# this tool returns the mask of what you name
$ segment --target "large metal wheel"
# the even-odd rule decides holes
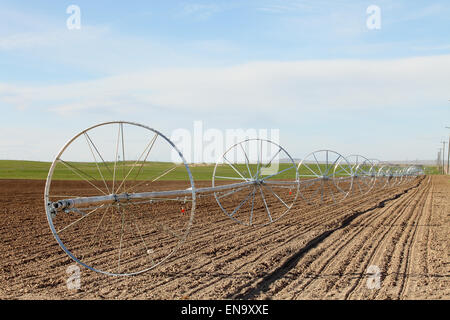
[[[402,182],[402,168],[398,167],[399,166],[394,166],[392,170],[392,180],[391,185],[392,187],[399,186]]]
[[[380,167],[377,174],[377,184],[378,188],[382,189],[391,187],[395,181],[394,182],[393,175],[393,174],[391,166],[382,164]]]
[[[63,250],[76,262],[94,271],[110,275],[132,275],[141,273],[154,268],[162,263],[175,253],[187,237],[193,221],[195,209],[195,188],[190,170],[183,156],[172,142],[158,131],[140,124],[123,121],[114,121],[93,126],[79,133],[66,144],[57,155],[50,168],[46,184],[44,197],[47,216],[52,233]],[[132,198],[133,194],[151,191],[168,191],[167,196],[147,197],[143,199]],[[188,190],[184,197],[169,196],[172,189]]]
[[[396,172],[397,180],[397,186],[399,186],[403,184],[404,182],[404,168],[398,168]]]
[[[352,167],[353,177],[353,182],[351,191],[351,195],[364,195],[370,192],[374,187],[376,180],[376,175],[374,169],[374,165],[372,161],[363,156],[359,155],[352,155],[345,157]]]
[[[214,169],[212,181],[212,189],[229,184],[238,184],[234,188],[223,191],[217,191],[213,193],[219,206],[226,215],[238,223],[249,226],[263,226],[273,223],[286,215],[295,203],[299,192],[298,177],[295,162],[287,152],[280,146],[272,141],[260,139],[248,139],[232,146],[219,158]]]
[[[410,166],[406,171],[406,174],[405,172],[407,182],[409,183],[411,182],[421,174],[423,174],[422,169],[419,168],[414,166]]]
[[[300,195],[308,204],[322,204],[326,202],[337,203],[345,199],[349,194],[352,189],[353,181],[353,176],[352,167],[345,157],[335,151],[327,150],[322,150],[309,153],[298,165],[298,172],[300,180]]]
[[[374,176],[375,180],[374,185],[372,190],[376,191],[382,188],[384,184],[385,181],[382,180],[385,178],[380,175],[380,170],[383,165],[380,160],[376,159],[368,159],[371,161],[372,165],[371,174]]]

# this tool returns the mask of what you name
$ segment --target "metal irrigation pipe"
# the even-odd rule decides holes
[[[200,188],[192,190],[191,188],[183,190],[162,191],[152,192],[112,194],[103,196],[83,197],[60,200],[49,204],[50,207],[54,209],[53,212],[73,208],[80,205],[95,204],[110,204],[130,201],[133,200],[158,200],[154,198],[161,198],[175,196],[190,196],[194,190],[195,193],[209,193],[221,191],[225,191],[252,185],[265,184],[294,185],[299,184],[299,181],[266,181],[262,180],[253,180],[240,183],[235,183],[212,187]]]

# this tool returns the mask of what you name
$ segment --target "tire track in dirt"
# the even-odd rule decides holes
[[[185,298],[208,299],[237,298],[254,291],[258,283],[280,269],[290,261],[294,264],[280,279],[276,279],[267,289],[251,298],[339,298],[356,282],[363,284],[365,266],[372,251],[381,244],[377,242],[385,232],[389,232],[382,243],[396,238],[399,246],[389,247],[394,260],[388,262],[390,279],[397,279],[401,291],[394,291],[393,299],[415,296],[416,278],[402,278],[402,274],[421,273],[426,275],[426,283],[421,280],[427,290],[434,289],[445,295],[445,265],[440,257],[443,238],[441,229],[423,228],[415,225],[419,210],[411,210],[411,204],[425,202],[424,209],[431,207],[432,214],[419,217],[420,224],[433,222],[437,215],[444,222],[444,214],[436,215],[447,207],[445,196],[449,193],[442,192],[436,205],[434,197],[419,197],[424,188],[423,182],[416,190],[409,190],[420,182],[417,178],[412,183],[371,192],[369,196],[353,196],[336,205],[306,205],[301,201],[281,220],[267,227],[249,228],[237,224],[223,213],[213,199],[199,199],[191,234],[178,252],[158,268],[136,277],[111,277],[100,275],[82,268],[82,290],[68,291],[66,287],[66,268],[75,263],[62,252],[50,233],[42,207],[41,182],[33,182],[25,188],[23,182],[14,182],[13,187],[0,188],[1,192],[9,195],[0,199],[0,215],[4,218],[0,228],[0,284],[3,289],[0,297],[83,299],[87,298],[130,299],[176,299]],[[92,248],[88,253],[93,258],[100,254],[98,249]],[[295,265],[293,261],[302,249],[306,250]],[[420,268],[411,262],[422,256]],[[357,298],[361,291],[357,290],[349,298]],[[386,292],[379,292],[376,298],[385,298]],[[397,259],[403,249],[405,251],[403,260]],[[384,201],[384,208],[376,207]],[[398,194],[398,199],[389,199]],[[23,206],[16,206],[19,200]]]
[[[226,258],[224,259],[229,260],[225,262],[236,260],[240,260],[242,257],[246,257],[245,261],[249,261],[252,262],[252,260],[249,260],[249,258],[245,252],[243,253],[239,252],[236,254],[236,258]],[[201,229],[203,230],[203,234],[207,234],[210,235],[206,238],[214,237],[214,233],[211,232],[206,229]],[[233,235],[230,237],[230,241],[235,242],[236,242],[236,237],[237,236]],[[264,237],[259,236],[254,242],[256,243],[261,242],[260,238],[266,238]],[[265,258],[263,257],[268,255],[264,254],[259,254],[256,259],[258,259],[258,257]],[[210,264],[208,263],[207,263],[202,266],[199,267],[199,269],[208,265]],[[158,283],[154,285],[160,287],[161,287],[161,283]],[[182,265],[179,267],[186,267],[186,265]],[[229,221],[233,222],[232,221],[228,219],[224,221]],[[170,276],[174,273],[170,274],[166,274],[168,273],[165,274]],[[263,244],[259,243],[259,247]],[[217,271],[215,271],[214,274],[217,274]],[[290,229],[293,226],[289,226]],[[273,230],[273,228],[272,228],[268,230]],[[277,233],[281,233],[279,230]],[[248,262],[244,263],[248,265]],[[228,275],[232,276],[234,275],[230,274]],[[267,246],[266,248],[265,252],[266,250],[267,252]],[[223,233],[223,230],[220,231]],[[188,271],[192,271],[190,270],[188,269]],[[270,238],[269,241],[271,241]],[[189,253],[186,254],[189,255]],[[192,277],[192,272],[191,275]]]
[[[376,209],[372,212],[356,219],[347,229],[335,234],[324,242],[319,249],[315,250],[299,267],[293,270],[290,278],[295,280],[284,289],[283,287],[284,295],[276,295],[276,291],[269,292],[277,297],[297,299],[303,295],[307,298],[311,298],[310,291],[316,295],[327,296],[329,292],[339,292],[339,288],[336,287],[352,278],[358,278],[362,276],[363,272],[346,272],[349,268],[351,269],[353,264],[360,262],[364,257],[367,251],[373,247],[372,243],[377,243],[377,234],[366,228],[368,224],[369,226],[383,216],[384,212],[400,206],[398,201],[392,201],[388,205],[384,206],[380,209]],[[305,271],[301,272],[297,270],[308,270],[309,267],[309,272],[312,276],[304,276]],[[413,197],[414,193],[409,192],[408,196],[404,195],[402,199],[406,197]],[[305,289],[309,289],[307,295]],[[308,288],[311,284],[312,288]]]
[[[280,230],[275,230],[276,234],[271,231],[264,236],[259,235],[253,243],[258,244],[258,247],[265,246],[263,253],[259,253],[254,259],[249,255],[249,251],[244,249],[238,249],[237,253],[230,252],[230,253],[217,259],[213,263],[212,261],[215,275],[218,267],[225,266],[231,263],[226,269],[230,271],[229,276],[232,277],[235,275],[235,270],[240,269],[250,264],[255,264],[258,260],[270,257],[272,252],[280,252],[280,247],[278,245],[270,247],[268,247],[267,243],[275,242],[267,236],[279,237],[279,234],[285,234],[284,236],[283,243],[288,242],[292,239],[296,238],[300,236],[295,228],[293,229],[292,225],[288,222],[284,223],[290,227]],[[206,289],[213,284],[217,284],[217,281],[213,279],[211,282],[201,286],[201,288],[197,288],[189,292],[188,296],[192,296],[192,294],[201,292],[201,290]],[[293,236],[286,241],[286,237],[290,234],[283,231],[287,229],[292,229]],[[202,229],[206,233],[214,237],[214,233],[209,230]],[[230,241],[235,242],[237,241],[235,235],[230,237]],[[254,233],[256,234],[261,231],[251,229],[250,233]],[[326,215],[321,217],[322,220],[330,220]],[[197,268],[198,269],[204,268],[206,266],[210,264],[207,263]],[[311,220],[316,220],[318,215],[314,214]],[[248,270],[247,272],[243,271],[247,274],[251,272],[253,274],[252,270]],[[235,260],[237,260],[236,266],[232,267]],[[186,270],[192,274],[192,269]],[[269,230],[273,230],[274,226],[271,226]],[[245,257],[243,264],[241,261],[244,256]],[[255,238],[252,234],[249,238]],[[250,243],[248,241],[244,244],[248,245]],[[267,238],[264,242],[260,242],[263,240]],[[239,238],[238,242],[242,242]],[[282,254],[278,253],[279,257]],[[232,257],[228,257],[229,254]],[[282,247],[281,251],[284,250]]]
[[[249,257],[244,254],[238,253],[240,254],[236,255],[236,260],[239,261],[240,259],[241,258],[245,257],[246,259],[244,260],[248,260]],[[170,287],[171,286],[173,286],[169,283],[171,282],[165,281],[163,283]],[[212,284],[216,284],[219,282],[215,280],[213,280],[209,283]],[[159,289],[161,289],[166,290],[167,288],[159,286],[158,290]],[[203,287],[206,289],[210,286],[208,284]],[[234,236],[230,238],[232,240],[230,241],[235,241]],[[259,246],[264,245],[261,243],[259,243]],[[207,232],[207,234],[212,234],[209,232]],[[231,276],[232,276],[232,274],[228,274]],[[234,260],[232,259],[227,259],[230,260]],[[264,251],[267,251],[267,247],[266,250]],[[262,256],[261,253],[260,256]],[[266,254],[265,256],[267,256]],[[216,274],[215,272],[214,274]],[[247,276],[246,278],[248,278]]]
[[[378,257],[384,254],[387,258],[386,252],[389,240],[392,242],[396,235],[401,237],[403,234],[407,234],[401,228],[406,223],[396,224],[403,219],[407,222],[414,218],[415,210],[410,210],[411,206],[410,204],[415,201],[417,196],[421,199],[425,194],[426,196],[427,187],[417,190],[416,194],[407,199],[400,201],[401,210],[397,213],[396,218],[393,222],[387,224],[387,229],[382,235],[381,239],[377,240],[377,244],[365,260],[365,262],[361,268],[362,272],[360,273],[363,275],[365,270],[371,265],[380,266],[380,263],[377,263]],[[355,292],[359,291],[368,294],[367,290],[363,289],[366,284],[364,280],[368,280],[366,276],[362,276],[356,280],[344,294],[344,299],[349,299]],[[385,270],[384,265],[379,269]],[[381,277],[381,281],[383,281],[383,277]]]
[[[355,212],[344,220],[335,228],[327,230],[311,240],[302,248],[292,256],[287,259],[281,266],[270,273],[261,280],[252,288],[242,293],[239,293],[234,296],[232,295],[228,297],[234,297],[242,299],[253,299],[265,291],[275,282],[283,277],[294,268],[302,257],[317,246],[331,235],[336,232],[345,228],[355,219],[364,214],[372,211],[377,208],[384,207],[387,202],[394,200],[398,198],[407,191],[399,193],[388,199],[384,200],[369,208],[364,210]]]
[[[450,275],[448,271],[435,272],[433,266],[436,258],[441,259],[443,258],[442,254],[438,257],[430,255],[430,252],[436,252],[443,243],[448,243],[448,239],[440,242],[437,248],[432,248],[430,235],[439,236],[445,233],[435,231],[442,229],[448,229],[448,223],[439,219],[439,211],[441,214],[447,211],[432,210],[435,203],[435,194],[439,198],[442,193],[435,190],[435,182],[439,183],[446,177],[438,177],[437,179],[433,179],[430,184],[427,196],[418,201],[412,210],[417,210],[421,212],[421,215],[415,224],[408,224],[408,236],[391,250],[393,251],[392,257],[386,264],[386,276],[381,289],[374,294],[373,298],[389,297],[393,299],[409,299],[413,297],[431,297],[435,296],[442,298],[439,293],[442,292],[441,288],[445,287],[445,283],[450,279]],[[442,249],[441,253],[445,255],[446,251]],[[450,293],[450,289],[447,289],[447,293]],[[448,202],[444,202],[448,207]]]
[[[394,209],[400,205],[393,203],[390,206],[380,205],[381,210],[374,209],[367,217],[360,217],[359,221],[364,218],[364,223],[358,223],[356,220],[348,230],[343,230],[342,235],[335,235],[336,238],[339,238],[339,241],[333,242],[328,246],[324,245],[318,257],[314,257],[310,269],[313,269],[315,274],[332,274],[341,275],[346,274],[347,270],[353,261],[361,258],[360,252],[366,252],[368,246],[372,243],[376,242],[376,234],[367,229],[367,225],[371,225],[377,221],[379,217],[383,215],[386,210]],[[311,277],[300,289],[293,291],[293,297],[295,298],[311,285],[315,283],[315,278]],[[337,286],[338,282],[331,279],[327,284],[326,291],[331,291]],[[347,264],[342,264],[334,258],[339,255]],[[356,242],[356,245],[350,246],[351,242]],[[332,247],[338,244],[336,250]],[[355,277],[359,275],[354,273]]]
[[[265,246],[264,254],[260,254],[259,257],[265,257],[266,260],[270,259],[273,260],[273,255],[276,254],[277,256],[277,260],[281,260],[286,255],[283,248],[278,246],[274,246],[273,248],[267,248],[263,243],[259,243],[259,246]],[[300,237],[306,233],[303,229],[301,233],[297,232],[298,231],[294,229],[291,231],[295,232],[293,236],[289,238],[285,234],[283,244],[289,244],[293,240]],[[238,261],[237,268],[242,269],[242,267],[249,264],[248,262],[240,265]],[[257,260],[249,260],[248,255],[245,260],[247,261],[251,261],[253,265],[256,265]],[[330,217],[326,215],[321,216],[321,220],[329,220]],[[313,221],[317,221],[317,215],[314,215],[311,220]],[[313,230],[315,226],[314,225],[306,230],[308,231]],[[347,210],[343,210],[343,215],[348,215]],[[248,286],[249,284],[245,282],[244,286]],[[208,288],[208,285],[205,285],[204,288]],[[330,210],[326,210],[329,212],[330,214]],[[200,290],[196,290],[197,293]],[[263,273],[260,274],[263,275]],[[232,276],[232,274],[229,275]],[[290,252],[285,252],[288,253]]]
[[[360,271],[354,271],[352,265],[361,263],[368,251],[372,249],[374,243],[378,243],[377,234],[368,229],[367,225],[375,224],[386,211],[400,207],[395,200],[387,206],[385,206],[357,219],[348,229],[340,232],[344,234],[335,234],[323,244],[322,249],[321,256],[315,257],[311,265],[314,274],[321,275],[318,277],[312,277],[306,285],[312,284],[312,288],[308,290],[317,296],[318,290],[324,296],[328,296],[328,292],[339,292],[341,287],[349,280],[360,277],[363,273]],[[342,250],[339,250],[339,255],[329,254],[329,247],[331,247],[336,243],[341,243],[348,235],[352,235],[348,242],[343,246]],[[323,259],[327,262],[321,269],[322,273],[315,271]],[[296,290],[296,294],[293,298],[297,298],[303,294],[306,287],[301,290]],[[326,278],[322,281],[323,275],[331,275]],[[410,193],[408,197],[413,197],[414,195]],[[395,217],[388,217],[394,220]],[[363,220],[363,224],[359,223]]]
[[[432,197],[433,193],[433,185],[431,180],[431,185],[429,188],[428,194],[422,207],[423,213],[419,218],[413,232],[411,243],[408,247],[408,251],[406,260],[406,264],[404,270],[404,280],[401,287],[398,299],[402,299],[410,289],[411,285],[411,276],[406,275],[420,274],[420,271],[415,273],[416,265],[422,265],[420,264],[414,264],[410,262],[415,259],[423,259],[417,254],[419,245],[417,234],[416,236],[419,226],[426,225],[425,220],[430,222],[431,218]],[[425,256],[425,265],[427,259]],[[427,228],[428,233],[430,228]]]

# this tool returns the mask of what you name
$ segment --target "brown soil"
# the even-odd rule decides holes
[[[69,290],[66,284],[68,277],[67,268],[75,263],[61,249],[51,234],[43,205],[44,181],[0,180],[0,299],[450,299],[450,273],[448,241],[450,202],[450,179],[442,175],[417,179],[405,185],[371,192],[369,196],[352,196],[338,205],[328,204],[308,205],[299,198],[295,208],[280,220],[268,226],[255,228],[237,224],[222,212],[213,198],[199,198],[194,224],[187,240],[177,252],[162,265],[141,275],[130,277],[113,277],[100,274],[81,267],[81,289]],[[372,265],[380,270],[380,289],[370,289],[368,285],[371,276],[368,271]],[[95,258],[97,254],[107,257],[107,253],[94,251],[90,255]]]

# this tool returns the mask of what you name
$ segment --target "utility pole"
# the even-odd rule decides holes
[[[448,150],[447,166],[447,174],[450,174],[450,136],[449,134]],[[450,127],[445,127],[448,129],[450,129]]]
[[[442,148],[438,148],[437,161],[437,169],[440,174],[441,171],[441,156]]]
[[[445,172],[445,145],[447,142],[445,141],[440,142],[443,144],[442,153],[442,173],[444,176]]]

